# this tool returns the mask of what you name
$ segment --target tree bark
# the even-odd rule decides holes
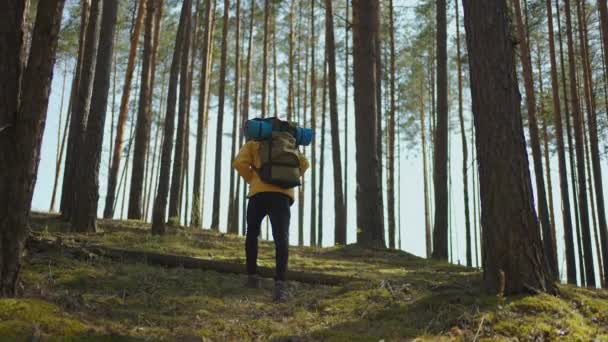
[[[378,34],[379,24],[379,3],[360,0],[353,0],[353,24],[354,80],[355,120],[357,136],[356,142],[357,150],[356,156],[357,202],[357,242],[363,246],[385,248],[384,233],[379,227],[383,227],[382,211],[379,200],[382,194],[379,185],[379,164],[376,146],[377,123],[376,93],[376,76],[374,68],[369,67],[376,64],[376,57],[375,41]]]
[[[513,0],[514,9],[516,18],[519,43],[520,57],[520,61],[522,66],[525,89],[530,138],[530,142],[532,150],[536,185],[536,193],[539,211],[539,218],[541,225],[543,240],[543,246],[545,253],[545,259],[548,263],[549,269],[553,275],[557,278],[558,272],[556,253],[553,249],[553,244],[551,240],[551,227],[546,196],[547,198],[542,162],[542,157],[536,112],[536,100],[530,51],[522,16],[519,0]]]
[[[9,0],[0,3],[0,13],[3,13],[3,19],[0,23],[0,260],[0,297],[15,297],[21,266],[21,257],[29,228],[29,216],[40,154],[40,149],[46,118],[59,32],[64,4],[63,0],[39,1],[26,67],[24,50],[25,38],[25,25],[28,8],[28,1]]]
[[[433,179],[435,195],[434,197],[435,205],[435,214],[433,236],[433,252],[432,257],[435,259],[444,260],[448,260],[448,171],[447,167],[448,153],[448,90],[447,67],[447,25],[446,0],[436,0],[437,46],[436,57],[437,55],[437,125],[434,137],[434,156]]]
[[[126,123],[133,75],[141,30],[144,20],[146,9],[146,2],[150,2],[150,0],[139,0],[138,11],[130,41],[130,47],[124,83],[119,112],[116,135],[113,150],[113,156],[110,171],[108,178],[107,192],[104,211],[104,218],[108,219],[113,217],[116,198],[116,187],[122,153],[122,146],[124,138],[124,131]]]
[[[457,54],[456,58],[458,78],[458,110],[461,133],[461,137],[463,161],[462,167],[463,179],[463,198],[464,204],[465,226],[466,250],[466,265],[471,268],[472,266],[471,229],[469,209],[469,192],[468,188],[469,184],[468,180],[468,154],[466,133],[464,124],[463,101],[463,89],[462,66],[462,62],[460,36],[460,25],[459,4],[458,0],[455,0],[456,34],[456,42]]]
[[[240,70],[240,0],[236,0],[236,8],[235,47],[235,80],[233,102],[233,114],[232,137],[232,141],[231,152],[229,160],[230,179],[229,200],[228,204],[229,206],[227,222],[227,229],[229,233],[238,235],[238,231],[237,215],[235,211],[238,197],[235,193],[235,171],[232,167],[232,163],[235,156],[238,131],[239,103],[239,92]]]
[[[557,77],[557,67],[554,36],[553,21],[553,12],[551,4],[551,0],[546,0],[547,19],[547,23],[549,34],[549,50],[551,62],[551,85],[553,104],[553,124],[555,128],[555,138],[557,146],[557,151],[562,209],[562,223],[564,228],[567,280],[569,284],[576,284],[576,261],[574,255],[574,243],[572,239],[573,234],[572,227],[572,215],[570,209],[570,198],[568,190],[568,177],[566,165],[566,156],[564,144],[564,132],[562,120],[559,91],[559,81]]]
[[[327,92],[327,52],[325,52],[325,56],[323,64],[322,104],[321,113],[321,135],[320,150],[319,183],[319,195],[318,204],[319,208],[318,213],[318,238],[317,245],[321,247],[323,246],[323,221],[324,189],[325,179],[324,175],[325,167],[325,146],[326,124],[326,114]]]
[[[349,123],[349,114],[348,110],[349,106],[349,78],[351,70],[349,64],[349,54],[352,53],[349,49],[349,33],[351,26],[349,9],[351,0],[346,0],[345,13],[345,33],[344,44],[345,48],[344,57],[344,188],[343,204],[344,220],[344,244],[346,244],[347,236],[346,227],[348,223],[348,175],[349,145],[348,141]],[[333,135],[338,133],[331,133]],[[330,119],[331,117],[331,111],[330,113]]]
[[[186,140],[188,138],[187,129],[187,119],[189,114],[187,108],[189,95],[189,67],[190,53],[192,42],[191,34],[192,24],[192,11],[190,5],[187,10],[184,26],[184,42],[182,47],[183,51],[181,55],[180,79],[178,107],[178,119],[173,160],[172,174],[170,192],[168,217],[170,224],[179,224],[181,191],[183,185],[184,177],[183,178]]]
[[[390,108],[388,122],[388,144],[387,149],[388,153],[387,158],[388,163],[387,178],[387,194],[388,222],[389,248],[395,248],[395,230],[396,226],[395,219],[395,120],[396,111],[395,94],[395,63],[396,55],[395,50],[394,33],[395,29],[394,24],[393,1],[389,0],[389,21],[390,43]]]
[[[577,2],[579,37],[582,54],[584,81],[584,89],[587,112],[587,120],[589,136],[589,147],[593,172],[593,179],[596,198],[598,223],[602,245],[608,244],[608,228],[606,220],[602,176],[598,138],[597,112],[596,109],[595,96],[593,93],[594,84],[589,53],[590,53],[587,35],[587,26],[585,9],[586,3],[576,0]],[[598,250],[598,258],[608,259],[608,248]],[[600,284],[604,282],[608,282],[608,265],[603,265],[603,273],[605,278],[600,280]],[[588,177],[592,177],[591,173]]]
[[[334,194],[334,209],[335,213],[334,220],[334,233],[336,245],[346,245],[347,241],[346,216],[346,211],[343,194],[343,188],[342,169],[340,145],[337,98],[336,66],[333,10],[331,0],[325,0],[325,23],[326,27],[325,38],[326,60],[328,71],[329,107],[332,151]]]
[[[531,182],[519,103],[520,99],[515,69],[513,44],[510,40],[510,31],[507,5],[505,0],[488,2],[464,0],[464,14],[470,65],[471,90],[477,139],[477,148],[482,204],[482,215],[484,255],[484,281],[487,288],[503,294],[512,294],[528,292],[536,290],[554,292],[553,278],[545,261],[540,234],[540,228],[535,214]],[[495,151],[502,151],[499,157]]]
[[[99,27],[101,8],[101,0],[92,0],[91,7],[85,36],[85,43],[82,68],[71,119],[70,128],[64,173],[62,191],[62,201],[61,210],[63,218],[67,220],[71,219],[74,203],[74,195],[77,189],[74,185],[74,181],[76,177],[77,164],[80,157],[80,148],[83,144],[84,140],[84,135],[92,93],[93,79],[97,55]]]
[[[128,218],[138,220],[142,218],[143,212],[143,205],[142,196],[144,185],[144,172],[145,168],[148,143],[150,136],[152,116],[152,110],[151,105],[153,89],[153,82],[154,76],[152,72],[152,67],[155,63],[154,46],[153,42],[155,14],[158,9],[156,8],[157,0],[147,0],[146,8],[143,59],[142,63],[139,100],[137,119],[135,134],[134,154],[128,208]]]
[[[165,234],[167,199],[169,191],[169,183],[171,164],[171,155],[173,147],[173,141],[175,114],[175,107],[177,100],[177,86],[180,69],[182,49],[187,42],[184,38],[187,23],[188,9],[191,8],[191,0],[184,0],[182,7],[173,55],[171,64],[168,93],[167,98],[167,108],[165,116],[165,126],[163,136],[163,142],[158,190],[154,203],[152,226],[152,234]]]
[[[316,130],[316,111],[317,105],[316,62],[315,49],[317,42],[315,35],[315,2],[311,0],[311,10],[310,14],[311,20],[311,74],[310,78],[311,96],[311,112],[310,127],[314,130]],[[317,240],[316,231],[317,227],[316,222],[317,179],[316,168],[316,139],[314,139],[312,143],[311,152],[311,188],[310,203],[311,209],[310,232],[310,245],[315,247]]]
[[[261,116],[266,118],[267,112],[267,103],[268,81],[268,38],[269,28],[270,6],[270,0],[264,0],[264,12],[263,35],[263,43],[262,52],[263,56],[262,63],[262,83],[261,106]]]
[[[103,142],[103,135],[104,131],[111,72],[118,7],[118,0],[104,2],[101,21],[98,51],[90,110],[87,122],[86,136],[76,172],[76,180],[78,187],[75,197],[74,210],[72,216],[72,230],[79,232],[95,232],[99,194],[99,171]]]
[[[225,91],[227,60],[227,42],[228,24],[230,1],[228,0],[224,0],[223,30],[222,34],[219,81],[218,108],[218,119],[216,133],[215,169],[214,186],[213,207],[211,229],[219,231],[219,227],[221,179],[221,163],[223,132],[223,119],[224,113]]]
[[[585,181],[586,176],[584,159],[583,136],[584,132],[583,121],[579,99],[577,81],[576,66],[576,62],[574,54],[574,47],[572,23],[572,17],[570,5],[570,0],[564,0],[566,20],[566,26],[568,45],[568,51],[569,69],[571,98],[574,115],[574,129],[577,166],[579,207],[584,254],[584,263],[587,286],[595,287],[595,275],[593,263],[593,257],[589,219],[587,196]]]
[[[54,211],[57,185],[61,168],[61,162],[63,158],[63,154],[65,139],[67,131],[67,123],[69,123],[69,116],[70,108],[68,108],[68,114],[66,118],[66,125],[63,132],[63,136],[61,133],[62,113],[63,115],[64,99],[67,76],[67,61],[64,66],[63,80],[59,113],[58,127],[57,132],[57,146],[56,155],[55,172],[50,206],[49,207],[50,212]]]
[[[201,197],[202,183],[201,181],[203,165],[203,139],[204,137],[206,112],[208,99],[207,95],[209,87],[209,78],[210,70],[212,66],[209,58],[213,40],[212,34],[213,30],[212,27],[213,21],[211,17],[211,11],[215,9],[215,5],[216,1],[205,0],[205,15],[204,20],[205,26],[201,54],[201,64],[198,105],[197,135],[195,157],[195,163],[193,183],[192,210],[191,223],[192,227],[201,228],[202,222],[202,201]]]

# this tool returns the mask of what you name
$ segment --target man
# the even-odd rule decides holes
[[[290,218],[290,208],[294,201],[294,188],[287,189],[262,181],[258,173],[262,163],[260,156],[263,142],[251,140],[242,147],[235,159],[233,166],[239,174],[249,185],[247,216],[246,249],[246,260],[248,276],[247,286],[251,288],[260,288],[260,280],[257,273],[258,237],[260,233],[262,220],[268,215],[272,226],[272,233],[275,244],[276,269],[274,295],[273,300],[278,301],[283,301],[287,299],[286,275],[288,262],[289,232]],[[308,168],[310,163],[299,151],[300,178]]]

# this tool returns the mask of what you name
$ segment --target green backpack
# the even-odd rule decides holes
[[[273,131],[271,138],[267,139],[261,141],[260,155],[261,165],[258,174],[263,182],[275,185],[285,189],[293,188],[301,185],[301,176],[299,152],[296,146],[296,141],[293,135],[287,131]],[[290,124],[288,123],[282,122],[282,124]]]

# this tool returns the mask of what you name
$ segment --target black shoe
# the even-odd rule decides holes
[[[257,289],[261,288],[261,280],[259,276],[257,275],[249,275],[247,276],[247,280],[245,283],[245,287],[253,289]]]
[[[289,294],[287,286],[287,283],[284,281],[275,281],[275,285],[274,289],[273,300],[276,302],[285,302],[289,298]]]

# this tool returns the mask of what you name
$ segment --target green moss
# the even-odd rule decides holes
[[[86,325],[66,315],[60,308],[53,304],[41,300],[33,299],[0,299],[0,336],[5,337],[23,337],[38,334],[57,336],[72,336],[81,334],[88,330]]]
[[[78,338],[107,339],[189,340],[205,337],[215,340],[288,340],[293,337],[309,340],[350,341],[407,340],[431,341],[446,340],[472,340],[479,328],[479,339],[490,341],[511,339],[528,340],[536,338],[582,340],[600,339],[608,335],[608,292],[561,287],[561,297],[541,296],[507,298],[506,304],[491,295],[483,295],[477,270],[421,259],[405,252],[364,249],[354,245],[322,249],[290,247],[290,269],[356,277],[358,281],[335,287],[290,283],[295,296],[286,303],[278,304],[271,302],[272,279],[264,280],[263,289],[243,289],[244,276],[207,271],[157,267],[128,260],[119,262],[97,257],[84,261],[56,251],[28,255],[23,273],[27,299],[16,301],[25,305],[31,301],[45,303],[55,310],[52,316],[74,321],[86,328],[62,331],[49,329],[45,334]],[[164,236],[151,236],[149,225],[135,221],[100,221],[101,232],[96,234],[66,234],[67,225],[56,218],[38,214],[34,218],[34,229],[50,238],[59,237],[66,243],[81,243],[244,263],[243,238],[211,231],[169,227]],[[19,335],[31,333],[36,320],[31,316],[15,316],[9,321],[4,321],[0,307],[0,331],[17,331]],[[261,240],[258,264],[274,267],[274,245]]]

